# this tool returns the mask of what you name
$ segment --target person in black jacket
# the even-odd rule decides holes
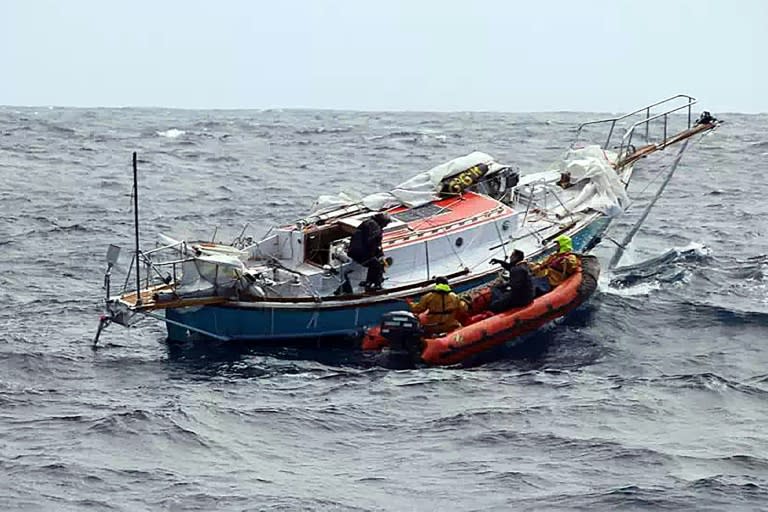
[[[530,271],[523,252],[516,249],[510,256],[509,261],[502,261],[494,258],[489,262],[498,264],[509,273],[507,279],[495,285],[491,291],[491,301],[488,308],[493,312],[499,312],[528,305],[534,300],[534,289],[532,275]]]
[[[350,258],[367,268],[366,280],[360,284],[368,291],[374,291],[382,288],[384,269],[384,256],[382,247],[383,229],[391,221],[391,217],[385,213],[377,213],[360,224],[352,235],[347,253]]]

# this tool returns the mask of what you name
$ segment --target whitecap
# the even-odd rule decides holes
[[[183,130],[181,130],[174,128],[172,128],[165,131],[156,131],[156,135],[169,138],[176,138],[187,133]]]
[[[614,286],[611,284],[613,277],[612,273],[609,271],[601,273],[598,282],[598,289],[603,293],[625,297],[647,296],[653,292],[661,289],[661,282],[657,280],[649,282],[642,282],[628,286]]]
[[[657,281],[646,283],[642,283],[627,287],[614,287],[610,286],[600,287],[600,292],[626,297],[647,296],[661,288],[661,283]]]
[[[674,247],[674,250],[678,252],[679,254],[692,253],[698,256],[704,257],[708,257],[712,255],[711,249],[703,244],[698,242],[691,242],[687,245],[682,247]]]

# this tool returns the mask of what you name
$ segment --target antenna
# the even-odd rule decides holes
[[[137,174],[137,153],[133,151],[133,156],[132,160],[133,166],[133,185],[134,207],[135,240],[136,266],[136,306],[140,306],[142,302],[140,292],[140,265],[139,256],[140,252],[139,243],[138,197]]]

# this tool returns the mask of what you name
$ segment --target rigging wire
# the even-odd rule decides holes
[[[664,172],[659,172],[653,177],[649,183],[647,183],[643,189],[638,192],[638,195],[641,195],[645,193],[651,185],[653,185],[660,177],[664,175]],[[709,130],[699,135],[699,137],[690,145],[694,146],[700,142],[704,137],[711,134],[713,130]],[[666,171],[671,165],[676,165],[674,161],[667,164],[661,168],[661,171]],[[634,204],[630,204],[625,211],[625,212],[629,210]],[[688,140],[685,141],[687,144]]]
[[[675,157],[670,170],[654,196],[649,203],[639,218],[624,238],[611,259],[609,263],[609,269],[615,268],[623,255],[626,247],[632,240],[649,214],[652,208],[665,189],[674,174],[677,167],[690,141],[686,139]]]

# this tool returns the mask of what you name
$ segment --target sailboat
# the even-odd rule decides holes
[[[112,244],[107,252],[105,311],[100,320],[94,344],[109,323],[129,326],[146,316],[165,322],[170,341],[205,340],[235,341],[314,340],[321,338],[359,338],[386,313],[404,309],[405,301],[419,297],[431,289],[436,276],[447,276],[455,291],[469,291],[496,279],[500,269],[489,260],[505,258],[513,249],[521,249],[532,262],[550,255],[553,240],[561,235],[571,236],[575,252],[588,253],[598,244],[607,227],[630,205],[627,190],[637,162],[676,144],[681,148],[678,160],[691,138],[714,130],[720,122],[706,112],[694,120],[695,97],[676,95],[617,117],[586,122],[576,127],[574,140],[561,160],[543,171],[522,174],[485,153],[476,152],[442,163],[388,190],[354,201],[324,195],[314,210],[289,225],[275,226],[257,240],[242,234],[230,244],[165,238],[159,247],[144,251],[138,245],[138,196],[136,157],[134,153],[134,182],[136,245],[123,289],[112,295],[110,280],[120,249]],[[347,256],[350,238],[363,221],[383,211],[393,220],[384,229],[382,247],[387,266],[382,289],[371,292],[360,286],[367,270]],[[596,131],[602,135],[597,143],[591,137]]]

